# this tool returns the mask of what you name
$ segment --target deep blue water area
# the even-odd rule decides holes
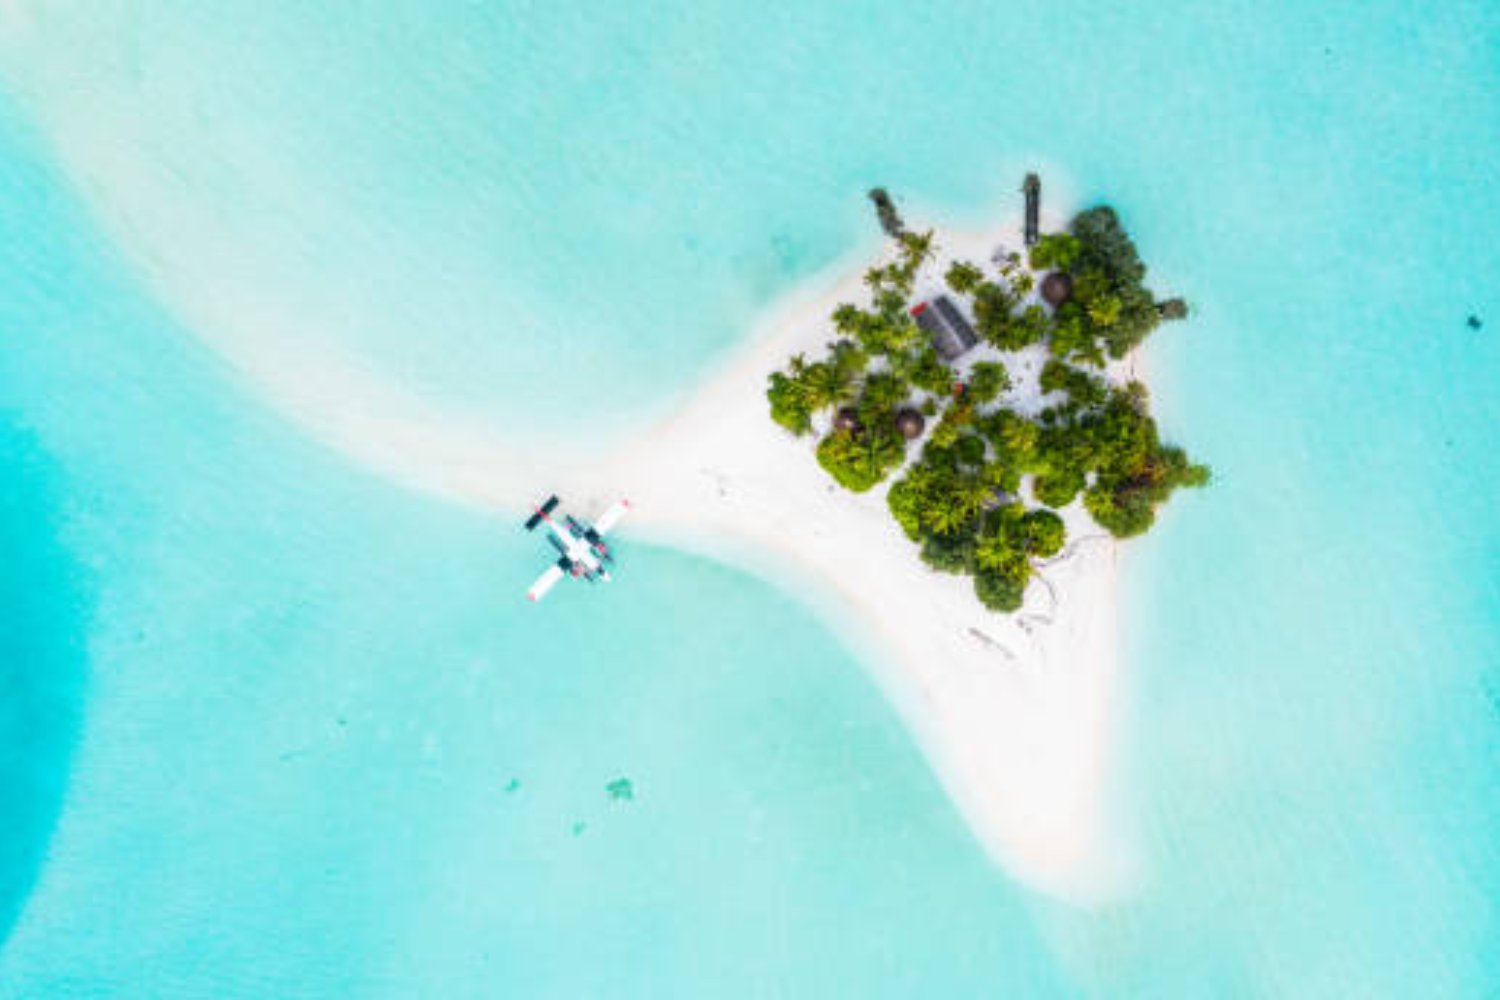
[[[54,479],[59,473],[31,435],[16,423],[0,420],[0,463],[6,470],[7,488],[0,496],[0,551],[5,555],[0,580],[0,648],[0,800],[6,804],[6,835],[0,841],[0,934],[5,934],[27,895],[44,857],[55,817],[65,791],[87,672],[86,636],[89,605],[87,581],[57,536],[66,516],[58,508],[62,491]]]

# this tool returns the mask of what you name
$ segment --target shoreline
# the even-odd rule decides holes
[[[445,408],[297,332],[312,316],[284,326],[263,310],[201,284],[183,288],[171,280],[177,243],[158,244],[127,220],[105,210],[102,215],[126,245],[144,244],[143,276],[215,353],[283,416],[368,469],[416,491],[492,513],[525,511],[541,489],[552,489],[583,513],[625,496],[636,505],[623,533],[718,558],[797,593],[824,616],[868,668],[979,842],[1008,873],[1035,890],[1080,903],[1115,896],[1133,866],[1106,808],[1105,786],[1116,714],[1116,545],[1076,507],[1062,512],[1075,545],[1070,559],[1053,559],[1017,615],[1000,616],[981,607],[968,580],[930,572],[886,510],[883,486],[862,496],[844,492],[817,465],[810,442],[792,438],[769,420],[766,377],[796,351],[821,347],[833,334],[827,317],[837,302],[864,297],[863,273],[874,261],[863,243],[771,305],[751,332],[702,383],[683,392],[666,416],[611,451],[580,463],[572,445],[563,461],[548,440],[504,438],[483,418]],[[987,231],[938,229],[939,260],[960,255],[984,264],[995,244],[1022,249],[1019,215]],[[1062,220],[1044,211],[1043,229],[1055,230]]]
[[[668,416],[607,459],[589,482],[564,480],[571,501],[586,510],[613,498],[597,490],[599,482],[631,499],[636,510],[624,531],[650,541],[688,549],[744,568],[807,599],[864,663],[917,742],[939,780],[990,857],[1030,888],[1073,902],[1095,902],[1118,892],[1132,867],[1108,812],[1105,788],[1112,761],[1117,672],[1117,561],[1120,546],[1075,506],[1064,513],[1072,541],[1062,554],[1044,563],[1021,611],[1007,617],[987,610],[975,599],[969,580],[930,571],[887,512],[884,485],[860,496],[836,487],[816,462],[810,441],[793,438],[769,420],[765,394],[766,376],[796,351],[820,348],[833,335],[827,317],[837,303],[863,297],[868,256],[833,281],[826,273],[773,309],[738,350]],[[1019,219],[984,232],[939,231],[939,263],[956,255],[985,263],[996,245],[1022,250]]]

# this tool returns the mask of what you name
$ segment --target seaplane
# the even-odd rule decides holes
[[[629,500],[621,500],[612,505],[592,524],[565,514],[560,521],[551,515],[560,502],[554,494],[536,509],[525,523],[526,531],[533,531],[540,523],[547,526],[546,536],[561,557],[539,577],[528,591],[529,601],[538,602],[562,579],[569,576],[591,582],[611,582],[609,568],[614,562],[614,557],[603,537],[630,509]]]

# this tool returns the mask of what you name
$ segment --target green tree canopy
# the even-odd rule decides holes
[[[792,378],[778,370],[769,376],[770,386],[767,393],[771,406],[771,416],[774,421],[795,435],[801,436],[811,431],[811,411],[805,403],[804,396]]]
[[[1033,315],[1024,314],[1020,317],[1012,314],[1020,299],[1011,292],[994,282],[985,282],[978,288],[973,300],[976,331],[985,341],[1002,350],[1015,351],[1040,341],[1046,334],[1048,325],[1044,311],[1041,311],[1042,322],[1038,323]]]
[[[973,572],[976,541],[975,536],[969,533],[957,532],[949,534],[926,534],[921,541],[920,557],[930,567],[941,572],[960,574]]]
[[[1158,325],[1160,318],[1154,298],[1144,286],[1146,268],[1139,258],[1134,244],[1121,226],[1115,212],[1106,205],[1081,212],[1072,222],[1071,229],[1080,246],[1072,270],[1074,277],[1073,300],[1081,305],[1109,355],[1116,358],[1122,357],[1143,340]]]
[[[956,260],[949,268],[945,276],[947,286],[956,293],[963,295],[972,295],[984,280],[982,271],[976,266],[970,263]]]
[[[974,581],[976,597],[988,608],[998,612],[1009,613],[1019,610],[1024,604],[1025,581],[1017,581],[1003,574],[992,571],[982,571],[975,574]]]
[[[1065,525],[1061,518],[1051,510],[1043,509],[1034,509],[1021,516],[1018,526],[1026,552],[1030,555],[1045,558],[1055,555],[1062,549],[1066,536]]]
[[[1008,371],[1003,363],[991,361],[982,361],[974,364],[970,369],[967,381],[967,394],[973,402],[980,405],[992,402],[1001,394],[1011,388],[1011,382]]]
[[[897,408],[909,398],[910,388],[904,380],[892,372],[884,371],[870,374],[864,380],[857,407],[861,421],[868,425],[873,426],[888,420]]]
[[[1060,233],[1042,235],[1029,252],[1029,262],[1032,269],[1068,271],[1078,257],[1082,249],[1080,240],[1071,234]]]
[[[1079,213],[1073,220],[1070,227],[1072,235],[1076,238],[1075,260],[1078,270],[1083,271],[1098,268],[1110,276],[1113,283],[1139,284],[1145,280],[1146,266],[1141,262],[1134,244],[1121,225],[1114,209],[1108,206],[1098,206]]]
[[[954,376],[952,371],[932,347],[928,346],[919,351],[914,355],[908,376],[915,387],[935,396],[946,395],[952,391]]]
[[[905,444],[903,439],[883,427],[857,434],[837,429],[823,438],[817,449],[817,458],[820,464],[841,485],[853,492],[865,492],[881,481],[905,458]]]
[[[1034,287],[1034,276],[1015,253],[997,261],[997,281],[968,262],[954,262],[943,275],[955,295],[968,298],[978,333],[989,344],[1009,352],[1045,341],[1051,356],[1038,376],[1050,405],[1032,417],[1002,403],[1011,381],[1004,363],[978,360],[962,377],[936,353],[908,311],[919,271],[934,254],[933,233],[900,233],[893,258],[867,271],[868,304],[842,304],[831,315],[836,336],[821,358],[792,357],[784,370],[770,373],[767,395],[773,420],[794,434],[808,434],[820,413],[854,402],[859,424],[834,429],[817,444],[816,459],[837,483],[857,493],[871,489],[906,463],[906,441],[896,430],[895,414],[901,406],[916,405],[932,419],[921,454],[891,485],[885,497],[891,515],[934,570],[973,575],[976,598],[999,612],[1020,608],[1037,560],[1054,557],[1066,547],[1066,522],[1053,511],[1081,498],[1096,523],[1120,538],[1144,532],[1175,489],[1205,486],[1210,470],[1160,439],[1143,384],[1112,384],[1106,374],[1106,357],[1123,357],[1163,319],[1186,315],[1182,300],[1156,301],[1144,284],[1146,270],[1113,210],[1099,206],[1077,215],[1067,234],[1048,234],[1029,253],[1030,266],[1068,272],[1072,295],[1053,311],[1023,303]]]

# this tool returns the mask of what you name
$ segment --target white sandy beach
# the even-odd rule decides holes
[[[839,301],[866,301],[861,268],[776,310],[745,350],[665,421],[615,456],[593,482],[570,484],[570,497],[600,505],[621,489],[637,509],[623,530],[739,563],[801,592],[829,614],[873,669],[978,837],[1000,864],[1035,888],[1080,902],[1110,894],[1127,874],[1129,861],[1107,815],[1106,795],[1116,674],[1116,544],[1079,509],[1066,512],[1071,542],[1030,587],[1026,607],[1014,617],[989,612],[974,598],[970,579],[931,572],[891,518],[884,502],[885,486],[858,497],[835,486],[812,455],[816,440],[796,440],[768,421],[765,376],[799,349],[813,355],[832,336],[827,316]],[[917,289],[937,286],[947,261],[955,256],[986,264],[997,246],[1022,247],[1015,225],[983,234],[938,233],[939,261],[926,269]],[[1026,395],[1017,405],[1036,405],[1034,385]]]
[[[101,217],[181,319],[277,408],[322,440],[378,473],[437,496],[514,516],[550,488],[584,515],[623,495],[636,506],[621,533],[703,552],[744,566],[793,589],[826,613],[873,670],[978,838],[1007,871],[1039,890],[1081,902],[1110,894],[1130,867],[1104,807],[1116,684],[1116,545],[1079,512],[1068,513],[1071,544],[1033,583],[1024,612],[1008,617],[984,610],[967,580],[929,572],[885,510],[883,486],[860,498],[839,490],[815,463],[812,440],[796,441],[768,420],[766,376],[797,351],[817,352],[831,336],[828,314],[839,301],[865,301],[861,276],[871,261],[846,261],[842,275],[809,282],[808,290],[773,310],[744,348],[664,421],[598,461],[534,436],[520,442],[485,419],[447,411],[332,349],[320,348],[319,328],[340,318],[309,303],[290,311],[201,262],[238,259],[245,239],[205,206],[156,200],[151,179],[125,168],[110,171],[110,196],[93,199]],[[938,233],[940,261],[927,269],[929,287],[954,255],[985,264],[996,247],[1021,248],[1017,222],[984,234]],[[529,581],[517,580],[519,602]]]
[[[1130,860],[1106,807],[1117,667],[1115,586],[1118,546],[1079,509],[1067,511],[1070,545],[1042,569],[1020,614],[991,613],[975,599],[969,579],[930,572],[888,514],[883,486],[857,497],[835,486],[814,460],[815,439],[796,440],[768,420],[766,376],[795,352],[817,353],[832,336],[827,316],[840,301],[864,301],[867,260],[843,264],[842,276],[809,282],[809,290],[773,310],[739,353],[664,420],[597,463],[497,441],[491,428],[436,413],[392,385],[326,357],[289,373],[282,344],[246,351],[256,338],[235,338],[232,354],[287,409],[335,445],[387,475],[450,499],[516,513],[549,488],[566,498],[569,509],[587,515],[623,495],[635,509],[619,530],[627,536],[687,548],[745,567],[797,592],[824,612],[870,666],[979,840],[1000,864],[1034,889],[1079,902],[1111,895],[1128,875]],[[925,269],[917,290],[936,287],[948,260],[959,257],[987,265],[995,248],[1020,249],[1019,226],[1015,223],[984,233],[939,232],[939,259]],[[1023,374],[1012,402],[1025,410],[1039,407],[1033,381],[1041,350],[1035,348],[1029,389]]]

